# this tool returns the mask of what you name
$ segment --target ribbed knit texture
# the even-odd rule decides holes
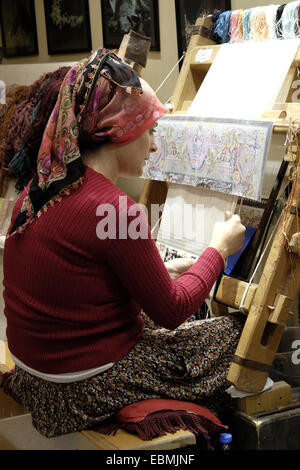
[[[168,329],[175,329],[200,307],[224,266],[222,256],[213,248],[206,249],[192,268],[175,281],[170,278],[153,240],[145,217],[138,227],[147,230],[147,239],[118,239],[119,219],[124,226],[124,219],[129,229],[135,222],[135,215],[127,216],[127,212],[135,203],[104,176],[87,167],[84,181],[81,187],[47,210],[42,216],[33,221],[22,234],[16,233],[6,240],[4,252],[4,294],[8,344],[12,354],[28,366],[45,373],[64,373],[84,370],[119,360],[134,346],[143,332],[143,321],[140,315],[141,308],[156,324]],[[99,240],[96,230],[101,218],[97,209],[102,204],[111,204],[117,209],[117,228],[116,239]],[[12,221],[20,209],[25,193],[22,193],[15,206]]]

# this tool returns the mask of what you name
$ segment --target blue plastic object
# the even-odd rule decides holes
[[[219,436],[219,442],[223,444],[230,444],[232,441],[232,435],[229,433],[221,433]]]

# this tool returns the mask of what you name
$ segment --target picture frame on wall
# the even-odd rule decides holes
[[[48,51],[48,55],[86,52],[90,52],[92,47],[91,40],[90,20],[89,5],[88,0],[44,0],[44,5],[45,13]]]
[[[151,39],[150,51],[160,51],[160,45],[159,17],[158,4],[158,0],[137,0],[134,2],[131,0],[101,0],[103,39],[104,47],[111,49],[118,49],[122,41],[124,35],[128,33],[132,30],[141,35]]]
[[[178,58],[180,59],[183,53],[187,50],[193,26],[195,25],[196,21],[199,16],[212,14],[217,11],[231,10],[231,0],[201,0],[197,1],[193,0],[175,0],[177,34],[178,46]]]
[[[38,53],[38,46],[36,24],[36,20],[34,0],[0,0],[0,21],[2,38],[3,52],[4,57],[8,58],[20,56],[37,55]]]

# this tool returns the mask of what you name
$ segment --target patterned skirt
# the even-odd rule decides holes
[[[66,384],[49,382],[34,376],[16,366],[11,380],[11,394],[31,412],[33,425],[42,434],[48,437],[52,437],[92,428],[109,418],[126,405],[142,400],[157,398],[168,398],[194,402],[206,407],[218,415],[230,398],[225,390],[229,385],[226,379],[232,356],[235,352],[244,322],[239,314],[204,320],[188,321],[173,331],[158,328],[147,319],[143,336],[125,357],[105,372],[81,381]]]

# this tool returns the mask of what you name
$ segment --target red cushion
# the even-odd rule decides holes
[[[218,425],[227,429],[227,426],[223,425],[213,413],[204,407],[194,403],[170,399],[149,399],[147,400],[143,400],[126,406],[119,411],[116,416],[116,422],[137,422],[141,421],[150,414],[155,412],[169,410],[175,410],[191,412],[201,416]]]

